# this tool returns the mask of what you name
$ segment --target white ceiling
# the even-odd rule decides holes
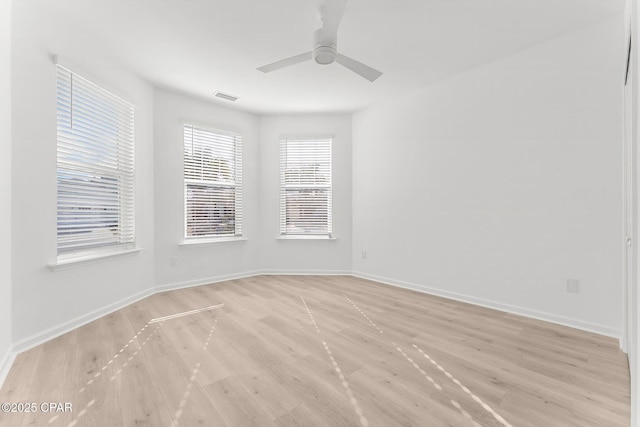
[[[382,71],[384,76],[371,83],[337,64],[321,66],[311,61],[266,74],[255,69],[259,66],[311,50],[313,31],[321,27],[318,0],[41,0],[43,13],[82,31],[82,38],[156,85],[210,99],[217,90],[241,97],[236,103],[214,100],[220,104],[258,113],[345,112],[355,111],[377,101],[411,91],[452,75],[497,59],[544,41],[623,13],[623,0],[349,0],[338,33],[338,51]]]

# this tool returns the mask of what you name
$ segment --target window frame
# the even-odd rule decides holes
[[[333,146],[334,140],[333,136],[303,136],[299,137],[281,137],[279,145],[280,169],[279,196],[280,200],[279,207],[279,239],[296,240],[335,240],[333,233]],[[311,230],[303,230],[300,232],[292,232],[288,229],[288,225],[290,218],[287,217],[287,190],[326,190],[326,229],[321,232],[314,232]],[[300,144],[315,143],[326,144],[329,148],[325,148],[326,156],[320,156],[318,162],[323,162],[328,174],[328,182],[323,184],[315,183],[287,183],[286,179],[287,172],[286,168],[290,150],[289,143]]]
[[[135,108],[133,104],[98,84],[56,63],[56,238],[57,264],[135,251],[136,241],[135,216]],[[88,216],[83,211],[93,211]],[[69,238],[75,234],[77,238]]]
[[[201,244],[245,240],[243,236],[243,177],[242,162],[243,138],[241,133],[191,121],[183,121],[183,128],[183,239],[181,245]],[[208,233],[199,235],[189,234],[190,228],[190,218],[188,194],[190,186],[206,187],[210,189],[219,188],[234,189],[234,212],[233,217],[234,229],[233,233]],[[223,140],[227,138],[233,139],[233,157],[232,161],[233,165],[232,172],[234,178],[233,182],[213,181],[188,177],[187,142],[188,127],[192,129],[192,137],[191,144],[194,143],[193,132],[209,133],[213,140]],[[230,147],[213,147],[212,143],[208,148],[212,150],[224,150]],[[218,160],[211,157],[209,161]],[[208,205],[206,209],[212,209]],[[204,162],[204,156],[201,161]]]

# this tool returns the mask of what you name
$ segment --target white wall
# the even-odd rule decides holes
[[[213,103],[180,94],[158,89],[154,97],[155,144],[156,280],[160,288],[201,283],[260,271],[273,272],[349,272],[351,264],[351,115],[339,115],[259,116],[223,107]],[[190,121],[243,134],[243,233],[246,241],[190,245],[182,245],[184,216],[183,207],[182,155],[183,121]],[[310,136],[327,135],[334,136],[333,154],[334,158],[334,228],[336,240],[327,241],[309,240],[277,240],[279,233],[279,138],[283,135]]]
[[[259,243],[258,222],[259,215],[258,202],[258,119],[255,115],[221,107],[213,103],[162,90],[156,90],[154,99],[155,159],[156,271],[157,285],[167,285],[201,283],[213,280],[237,276],[255,270]],[[224,130],[240,133],[243,137],[243,233],[247,240],[243,241],[190,245],[179,245],[184,238],[183,142],[183,122],[186,120]]]
[[[453,77],[404,98],[380,104],[354,115],[354,218],[353,269],[360,274],[526,314],[619,336],[621,325],[622,239],[622,80],[623,69],[622,16],[536,46],[509,57]],[[580,280],[580,294],[565,292],[566,279]],[[361,257],[361,250],[367,250],[367,259]]]
[[[261,238],[259,268],[266,271],[285,272],[349,272],[351,268],[351,200],[352,189],[351,180],[351,141],[351,115],[289,115],[287,116],[262,116],[260,122],[260,203],[259,226]],[[333,136],[332,152],[333,208],[333,234],[336,240],[285,240],[277,239],[279,235],[279,141],[282,136],[297,137]]]
[[[638,280],[638,266],[640,262],[638,227],[640,223],[640,212],[638,206],[640,183],[640,177],[638,173],[638,165],[640,165],[640,129],[638,125],[640,118],[640,67],[638,67],[638,60],[640,53],[639,43],[640,23],[640,10],[637,0],[627,2],[631,6],[628,10],[630,18],[630,26],[633,38],[629,78],[630,78],[629,88],[631,92],[631,104],[632,142],[635,152],[634,172],[636,180],[635,189],[632,200],[635,216],[633,224],[633,239],[635,243],[633,247],[635,258],[633,264],[633,279],[627,297],[629,297],[627,318],[628,336],[628,351],[631,380],[631,427],[640,426],[640,376],[639,372],[640,366],[640,318],[639,314],[640,308],[640,296]]]
[[[0,148],[1,152],[0,159],[0,200],[4,200],[0,205],[0,383],[1,385],[10,361],[12,313],[11,302],[11,150],[12,146],[11,141],[12,136],[11,125],[11,0],[0,0],[0,93],[4,95],[0,99]]]
[[[14,240],[12,261],[13,277],[12,305],[13,309],[13,339],[19,348],[89,319],[121,301],[135,296],[154,285],[153,194],[153,129],[152,125],[153,89],[129,71],[121,69],[71,22],[54,22],[48,19],[46,3],[16,1],[13,5],[12,75],[13,91],[12,117],[13,143],[12,163],[13,169],[13,184],[12,221]],[[135,105],[136,173],[136,244],[145,249],[139,253],[53,273],[46,265],[56,260],[56,69],[49,56],[53,53],[59,55],[60,63],[130,101]]]

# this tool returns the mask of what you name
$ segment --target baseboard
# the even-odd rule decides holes
[[[214,283],[251,277],[262,274],[261,271],[252,271],[209,277],[174,283],[158,285],[154,287],[154,294],[157,293],[193,287],[201,286]]]
[[[129,305],[154,294],[153,289],[147,289],[88,313],[80,316],[31,336],[14,343],[13,347],[13,351],[18,354],[50,340],[89,323]]]
[[[14,349],[13,345],[10,345],[0,361],[0,389],[1,389],[6,379],[10,369],[16,357],[17,353]]]
[[[159,285],[154,288],[154,293],[170,291],[216,283],[264,275],[315,275],[351,275],[351,271],[345,270],[294,270],[272,269],[265,269],[210,277],[175,283]]]
[[[338,275],[352,275],[351,270],[298,270],[276,269],[264,269],[259,271],[261,275],[284,275],[282,276],[291,275],[312,276],[315,275],[325,276]]]
[[[518,315],[574,328],[618,339],[619,341],[621,331],[610,327],[541,311],[533,310],[522,307],[479,298],[472,296],[417,284],[360,272],[352,272],[353,276],[378,282],[393,286],[463,302]]]

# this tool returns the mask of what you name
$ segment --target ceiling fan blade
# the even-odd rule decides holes
[[[322,30],[322,41],[327,42],[336,43],[338,29],[346,6],[347,0],[324,0],[321,11],[323,25]]]
[[[336,62],[344,66],[354,72],[358,74],[371,82],[375,81],[379,77],[383,74],[383,73],[358,61],[341,54],[336,54]]]
[[[265,73],[277,70],[286,67],[300,63],[312,59],[312,52],[308,52],[301,54],[285,59],[269,64],[256,68]]]

